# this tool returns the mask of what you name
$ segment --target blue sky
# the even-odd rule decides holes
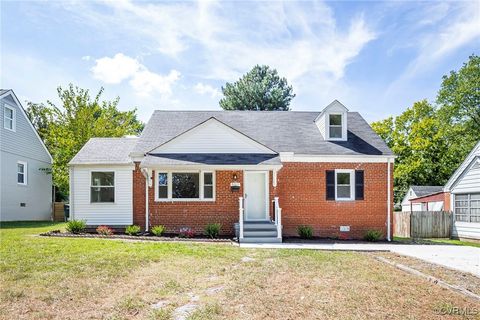
[[[1,88],[13,88],[22,101],[44,102],[48,99],[56,101],[56,86],[72,83],[91,90],[93,95],[102,85],[105,89],[105,98],[120,97],[120,109],[127,110],[137,106],[140,119],[146,122],[154,109],[209,110],[219,109],[218,101],[221,97],[221,85],[236,80],[256,64],[267,64],[275,68],[293,85],[296,95],[291,104],[292,110],[320,110],[334,99],[340,100],[352,111],[358,111],[369,121],[379,120],[389,115],[397,115],[416,101],[423,99],[434,100],[442,75],[460,67],[472,53],[480,54],[480,1],[470,2],[312,2],[308,1],[296,2],[232,2],[140,2],[120,1],[98,2],[90,1],[68,2],[2,2],[1,6]]]

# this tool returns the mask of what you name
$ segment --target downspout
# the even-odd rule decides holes
[[[387,241],[391,241],[391,175],[390,158],[388,158],[387,161],[388,168],[387,169]]]

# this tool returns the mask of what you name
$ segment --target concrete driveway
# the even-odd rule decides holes
[[[289,249],[331,250],[346,251],[388,251],[420,259],[425,261],[461,271],[468,272],[480,277],[480,248],[466,246],[444,245],[417,245],[413,244],[409,245],[382,243],[375,244],[373,243],[346,243],[290,243],[268,244],[241,244],[240,247],[245,248],[266,248]]]

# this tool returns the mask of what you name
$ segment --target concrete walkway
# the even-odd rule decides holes
[[[409,245],[382,243],[375,244],[373,243],[320,243],[316,244],[310,243],[290,243],[268,244],[252,244],[241,244],[240,247],[245,248],[256,248],[295,249],[325,250],[340,251],[388,251],[420,259],[430,263],[441,265],[446,267],[464,272],[468,272],[480,277],[480,248],[465,246],[443,245]]]

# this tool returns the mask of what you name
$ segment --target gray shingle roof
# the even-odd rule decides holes
[[[443,190],[443,186],[411,186],[412,190],[413,190],[417,197],[421,197],[436,193],[444,191]]]
[[[154,165],[196,165],[200,164],[209,165],[254,165],[265,164],[272,165],[281,164],[279,156],[270,154],[149,154],[142,160],[141,167],[146,167]]]
[[[212,117],[241,132],[260,143],[277,152],[294,152],[298,154],[335,155],[394,155],[383,140],[375,133],[364,119],[356,112],[348,112],[348,141],[325,141],[314,121],[320,112],[270,111],[157,111],[152,115],[134,149],[135,153],[145,153]]]
[[[8,89],[0,89],[0,95],[2,95],[10,90]]]
[[[133,163],[129,156],[139,138],[133,137],[135,138],[91,138],[82,148],[69,163],[70,165],[74,164],[124,164]]]

